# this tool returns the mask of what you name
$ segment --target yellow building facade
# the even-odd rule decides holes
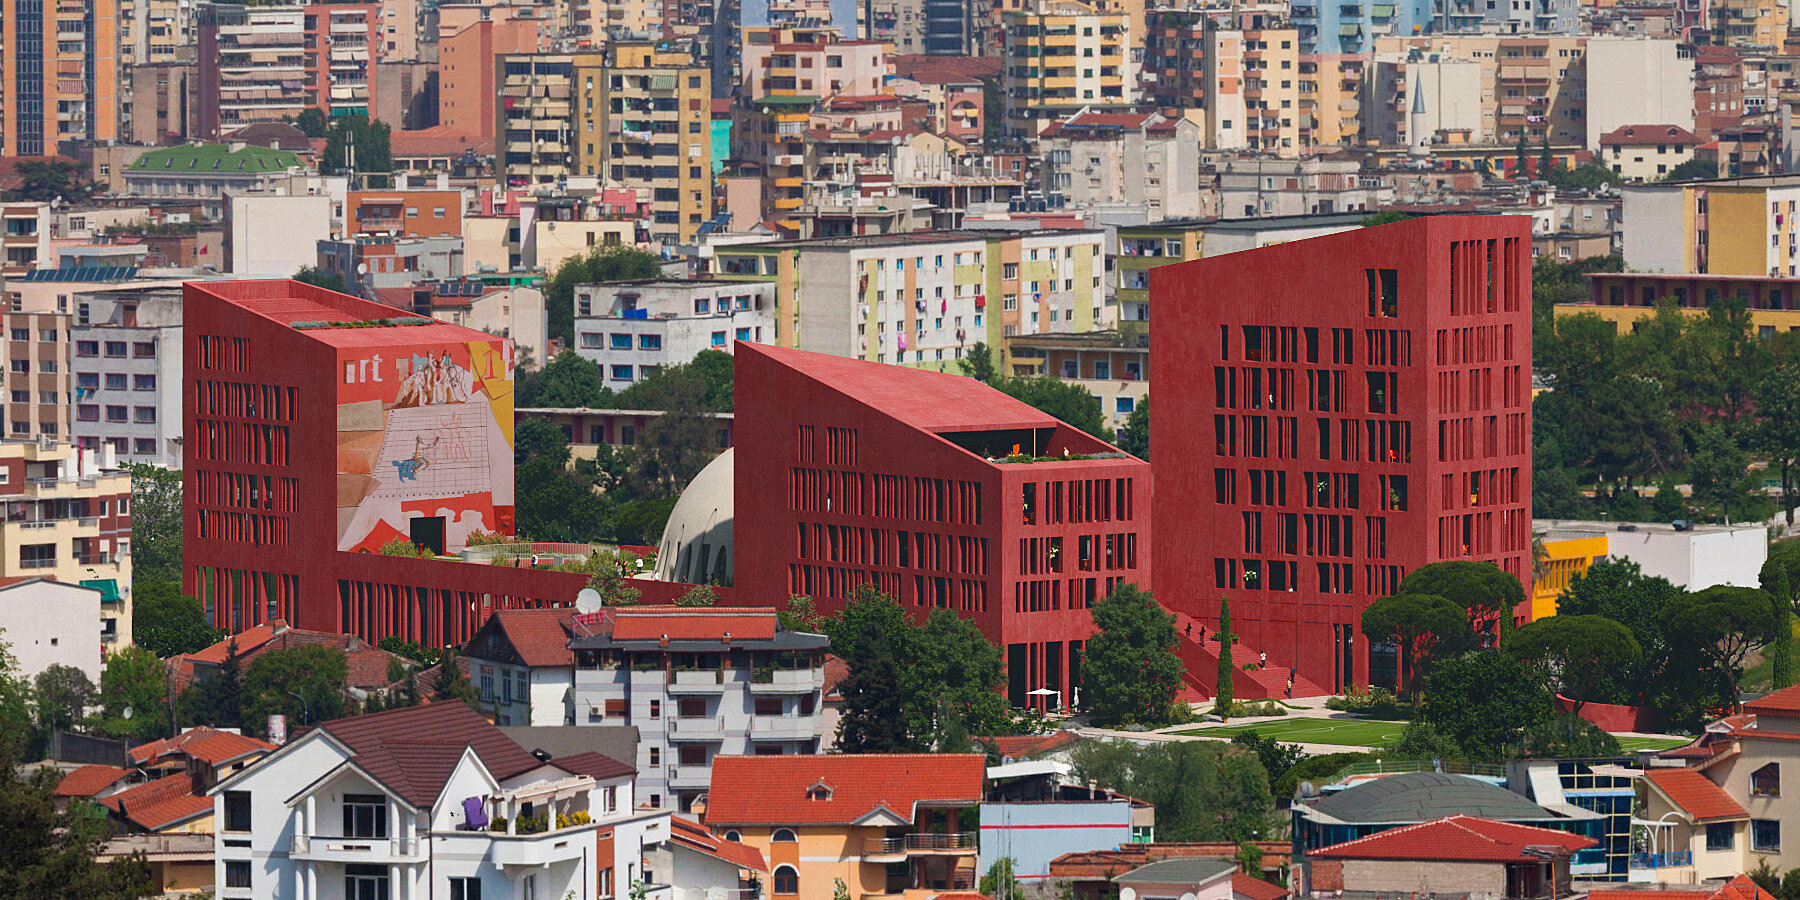
[[[1608,538],[1601,536],[1543,541],[1546,569],[1544,576],[1534,579],[1529,620],[1534,621],[1556,615],[1559,598],[1577,576],[1585,573],[1596,559],[1604,558],[1608,552]]]

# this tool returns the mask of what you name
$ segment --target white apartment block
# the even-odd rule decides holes
[[[769,342],[775,332],[774,285],[766,283],[666,279],[581,285],[574,289],[576,353],[600,365],[609,385],[616,389],[648,377],[666,366],[688,363],[702,350],[710,349],[730,353],[738,341]]]
[[[558,609],[497,611],[463,649],[484,708],[492,708],[503,725],[629,725],[639,729],[637,797],[644,805],[685,810],[709,788],[712,759],[719,755],[819,753],[823,726],[823,664],[828,638],[784,629],[772,609],[751,608],[609,607],[588,616]]]
[[[181,467],[181,309],[179,296],[148,296],[113,302],[106,321],[72,327],[75,414],[72,429],[75,444],[85,449],[109,448],[119,462],[148,463],[175,470]]]

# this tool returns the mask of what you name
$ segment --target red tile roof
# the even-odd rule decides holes
[[[1743,709],[1746,713],[1795,716],[1800,714],[1800,685],[1775,690],[1743,705]]]
[[[722,640],[727,631],[735,640],[772,640],[777,632],[778,619],[774,609],[736,607],[716,607],[706,608],[663,606],[619,607],[611,611],[614,621],[612,633],[613,640],[659,640],[665,634],[672,640]]]
[[[494,621],[525,665],[533,667],[572,666],[573,655],[567,646],[571,636],[570,609],[544,609],[497,610],[493,613]]]
[[[998,57],[973,57],[935,56],[902,54],[890,56],[889,60],[897,76],[924,83],[940,84],[978,82],[982,79],[999,75],[1004,61]]]
[[[1550,846],[1569,853],[1595,846],[1596,840],[1567,832],[1459,815],[1396,828],[1310,852],[1315,858],[1505,862],[1529,860],[1526,848]]]
[[[135,787],[125,791],[102,798],[98,802],[119,814],[134,824],[149,831],[157,831],[212,812],[213,806],[211,798],[194,794],[192,779],[185,773],[176,773]]]
[[[1742,806],[1721,788],[1696,770],[1685,768],[1650,768],[1645,773],[1645,778],[1679,808],[1698,821],[1747,817],[1747,813]]]
[[[845,660],[837,656],[827,653],[824,658],[823,671],[823,685],[822,696],[828,699],[842,699],[838,691],[838,685],[848,676],[848,665]]]
[[[981,739],[991,745],[1002,758],[1017,760],[1039,755],[1069,746],[1079,741],[1079,734],[1066,730],[1059,730],[1047,735],[1019,735],[988,737]]]
[[[1647,146],[1673,144],[1694,145],[1701,143],[1700,139],[1689,130],[1673,125],[1628,125],[1619,128],[1600,137],[1599,142],[1600,146]]]
[[[324,722],[319,727],[349,747],[355,755],[352,761],[417,808],[430,808],[465,748],[472,748],[494,778],[504,781],[544,764],[463,703],[434,703]]]
[[[66,774],[54,790],[55,797],[90,797],[128,777],[132,773],[127,769],[103,765],[86,765],[73,770]]]
[[[1235,873],[1232,879],[1232,890],[1234,897],[1240,897],[1246,900],[1282,900],[1291,894],[1288,889],[1244,873]]]
[[[870,754],[852,755],[716,756],[711,773],[710,802],[705,811],[706,824],[850,824],[884,808],[907,822],[914,820],[918,803],[930,801],[975,803],[981,800],[986,758],[978,754]],[[825,797],[808,798],[815,787],[825,787]]]
[[[578,775],[584,775],[598,779],[608,779],[636,775],[636,768],[595,751],[588,751],[582,753],[555,757],[552,762],[557,767]]]
[[[256,658],[266,652],[308,646],[321,646],[346,653],[348,685],[361,689],[381,689],[393,683],[387,676],[389,663],[397,660],[410,667],[412,663],[404,657],[371,647],[355,635],[291,628],[284,621],[276,620],[247,630],[194,653],[173,657],[168,662],[178,690],[193,678],[195,662],[221,667],[227,657],[232,640],[236,640],[240,667],[246,668]]]
[[[129,750],[131,763],[138,766],[151,765],[167,757],[190,757],[212,766],[218,765],[258,753],[268,753],[276,749],[273,744],[254,738],[199,725],[175,736],[140,745]]]
[[[736,841],[722,840],[698,822],[678,815],[671,817],[670,835],[678,843],[736,865],[741,868],[764,872],[769,870],[761,852],[756,848]]]
[[[394,157],[459,156],[466,150],[471,150],[478,155],[493,155],[496,147],[496,137],[481,137],[440,125],[431,128],[409,131],[393,131],[390,136],[390,154]]]
[[[1589,900],[1774,900],[1773,896],[1759,886],[1745,874],[1739,874],[1715,889],[1678,888],[1674,889],[1606,890],[1594,890],[1589,892]]]

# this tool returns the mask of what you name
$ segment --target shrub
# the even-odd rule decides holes
[[[1408,720],[1414,715],[1412,708],[1387,689],[1376,687],[1361,692],[1353,690],[1342,697],[1327,698],[1326,708],[1348,712],[1361,717],[1385,720]]]
[[[381,555],[420,558],[434,558],[435,554],[423,546],[415,544],[402,538],[394,538],[381,546],[376,552]]]

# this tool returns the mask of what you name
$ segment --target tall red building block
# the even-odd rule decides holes
[[[513,532],[513,353],[511,341],[293,281],[189,282],[184,288],[184,591],[203,600],[215,625],[236,632],[278,618],[300,628],[357,634],[372,643],[391,634],[437,647],[466,641],[492,609],[571,604],[586,575],[378,554],[379,547],[397,538],[455,554],[474,532]],[[645,582],[664,594],[675,586]]]
[[[974,621],[1005,653],[1012,704],[1043,707],[1051,689],[1066,703],[1079,679],[1079,649],[1094,631],[1090,606],[1120,582],[1149,586],[1149,465],[998,391],[965,377],[740,342],[736,355],[734,581],[741,602],[784,603],[789,593],[811,596],[822,612],[837,612],[858,586],[867,584],[896,597],[919,621],[940,607]]]
[[[1529,585],[1531,471],[1531,225],[1526,217],[1431,217],[1208,258],[1153,270],[1150,287],[1158,337],[1151,349],[1156,380],[1152,438],[1156,471],[1154,577],[1162,603],[1216,627],[1221,596],[1231,597],[1234,631],[1244,643],[1323,687],[1393,683],[1393,648],[1365,642],[1358,623],[1372,600],[1393,593],[1404,574],[1430,562],[1455,559],[1490,560]]]

